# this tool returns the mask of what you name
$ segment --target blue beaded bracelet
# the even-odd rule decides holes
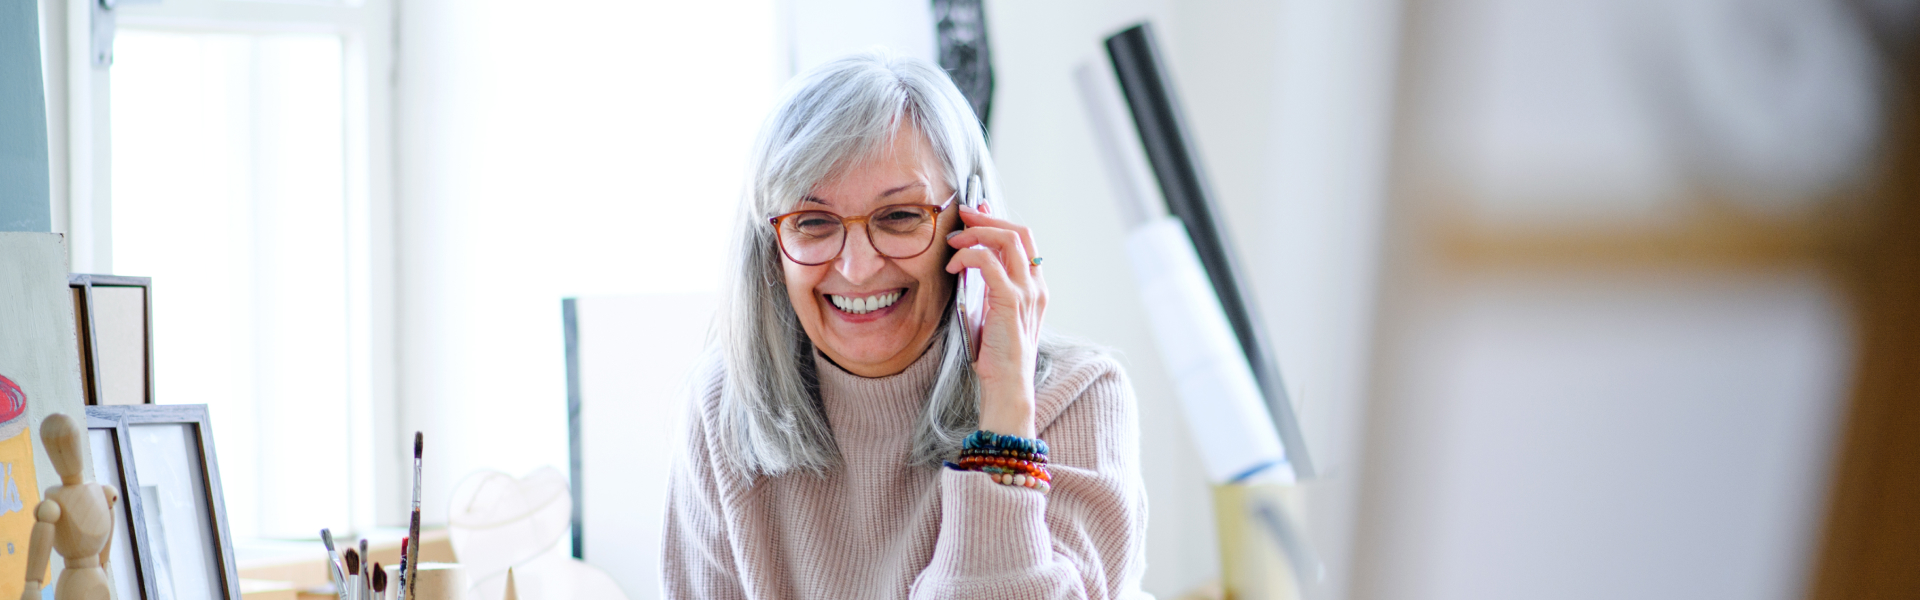
[[[1043,455],[1049,454],[1048,445],[1042,440],[1025,438],[1017,436],[1002,434],[998,434],[985,430],[978,430],[963,440],[963,449],[972,450],[976,449],[989,450],[1012,450]]]

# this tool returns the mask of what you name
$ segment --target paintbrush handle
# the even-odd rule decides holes
[[[412,513],[409,528],[410,542],[407,548],[405,582],[401,600],[413,600],[415,596],[415,589],[417,581],[417,573],[419,562],[419,549],[421,545],[420,530],[420,513],[416,505]]]
[[[407,551],[406,579],[404,585],[402,600],[415,600],[416,594],[419,549],[423,541],[420,536],[422,469],[424,438],[423,432],[416,431],[413,448],[413,470],[410,524],[409,528],[410,546]]]
[[[329,580],[335,584],[335,590],[339,600],[349,600],[347,583],[344,571],[340,566],[340,560],[337,553],[329,547],[328,554]]]

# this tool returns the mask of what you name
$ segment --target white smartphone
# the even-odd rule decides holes
[[[963,340],[967,346],[970,362],[978,361],[984,318],[986,285],[982,276],[977,268],[967,268],[958,276],[955,297],[955,316],[961,320]],[[959,195],[963,206],[977,209],[983,200],[983,188],[979,175],[972,175]],[[965,228],[964,222],[960,227]]]

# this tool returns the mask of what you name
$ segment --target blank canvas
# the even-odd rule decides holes
[[[146,403],[148,375],[147,371],[148,333],[146,287],[95,285],[93,289],[93,332],[100,377],[99,405],[133,405]]]
[[[703,348],[718,295],[689,293],[591,297],[575,299],[580,405],[581,465],[579,482],[584,560],[609,572],[632,600],[657,598],[660,587],[658,574],[666,504],[667,478],[689,396],[689,379]]]

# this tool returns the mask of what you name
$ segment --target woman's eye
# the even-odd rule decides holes
[[[890,228],[897,228],[917,226],[925,217],[917,211],[905,210],[897,210],[885,213],[874,219],[879,223]]]
[[[838,226],[837,222],[831,219],[817,216],[805,216],[795,219],[795,227],[800,230],[811,232],[823,231]]]

